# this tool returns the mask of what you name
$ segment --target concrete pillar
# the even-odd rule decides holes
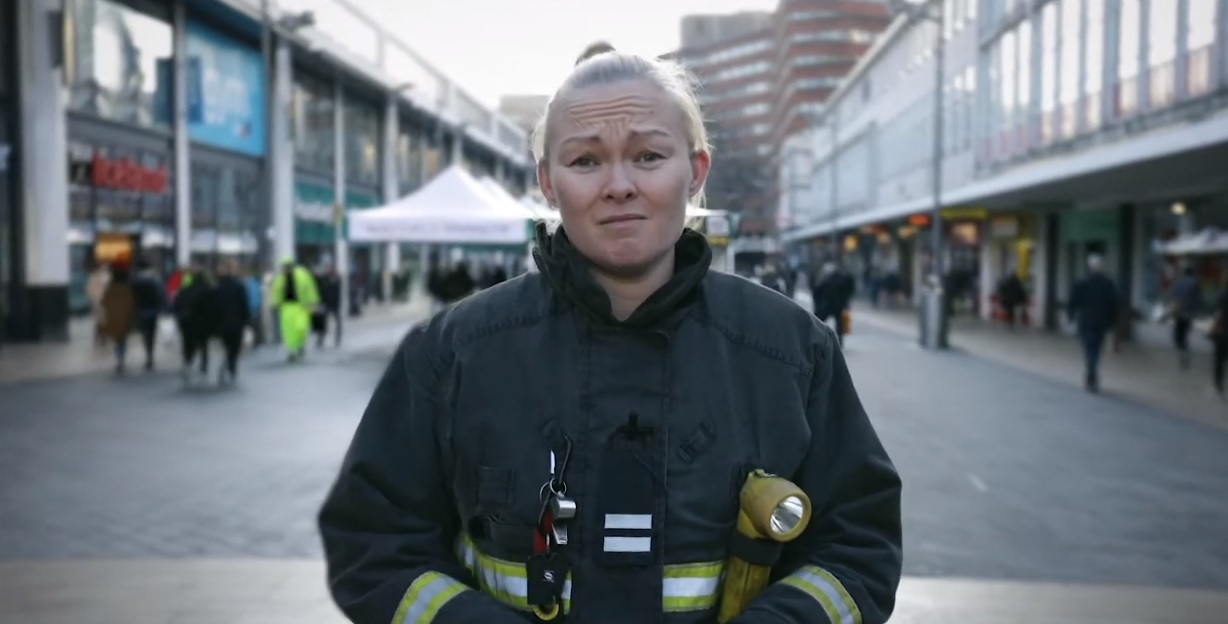
[[[191,178],[187,91],[186,10],[184,2],[178,1],[173,4],[172,20],[174,53],[172,62],[174,69],[172,81],[174,115],[173,127],[174,180],[176,263],[179,267],[187,267],[191,258]]]
[[[384,109],[382,164],[382,191],[384,204],[391,203],[400,197],[397,161],[397,141],[399,134],[399,117],[398,94],[391,94],[388,98]],[[391,242],[384,245],[385,260],[384,265],[385,269],[381,277],[383,284],[383,291],[388,299],[391,300],[392,290],[392,276],[400,269],[400,242]]]
[[[22,217],[22,230],[17,234],[23,242],[22,266],[26,295],[17,301],[18,308],[11,311],[16,338],[36,340],[68,340],[68,288],[70,273],[68,243],[68,189],[66,99],[61,68],[58,64],[59,51],[48,34],[52,25],[52,11],[59,9],[59,3],[51,0],[18,0],[16,14],[17,25],[18,89],[20,94],[19,153],[14,160],[20,162],[21,184],[24,191],[18,211]]]
[[[281,259],[295,256],[294,223],[295,190],[294,173],[295,150],[290,129],[293,88],[293,66],[289,44],[279,37],[274,44],[273,93],[269,100],[272,111],[270,127],[270,150],[267,157],[272,177],[271,202],[271,233],[273,244],[273,267],[279,266]]]
[[[349,251],[345,235],[346,211],[345,188],[346,146],[344,116],[345,106],[345,94],[340,82],[334,82],[334,169],[333,173],[334,207],[333,219],[335,239],[334,244],[334,265],[340,277],[341,313],[345,314],[349,307],[350,269],[349,264]]]
[[[1002,277],[1004,268],[1001,261],[1001,243],[990,236],[989,221],[986,221],[982,234],[979,257],[978,309],[980,317],[987,320],[992,319],[993,308],[991,304],[991,297],[995,291],[998,280]]]
[[[1177,0],[1176,7],[1170,7],[1164,10],[1177,10],[1177,52],[1174,65],[1176,74],[1175,81],[1175,98],[1177,102],[1184,100],[1188,93],[1188,67],[1189,55],[1188,51],[1189,31],[1189,23],[1186,17],[1189,11],[1188,0]]]

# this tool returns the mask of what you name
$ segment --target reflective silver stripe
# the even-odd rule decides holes
[[[606,514],[605,519],[605,529],[628,530],[652,530],[652,514]]]
[[[392,620],[392,624],[430,624],[440,609],[450,600],[470,588],[448,576],[435,572],[428,572],[419,576],[408,588]]]
[[[820,604],[832,624],[862,624],[862,617],[856,603],[837,578],[825,570],[816,566],[804,566],[780,581],[808,594]]]
[[[527,576],[524,564],[500,560],[480,553],[468,539],[463,538],[458,543],[457,550],[458,557],[462,564],[473,573],[483,591],[503,602],[527,610]],[[569,601],[572,589],[572,581],[569,575],[564,583],[561,596],[564,601]]]
[[[632,553],[651,552],[651,543],[652,541],[650,537],[632,537],[608,536],[604,538],[604,552]]]

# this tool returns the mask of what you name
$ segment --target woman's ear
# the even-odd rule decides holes
[[[551,207],[558,208],[557,199],[551,182],[548,176],[548,167],[544,159],[538,163],[537,170],[538,183],[543,195]]]
[[[703,189],[707,177],[711,166],[711,158],[709,153],[705,150],[699,150],[692,155],[691,160],[692,173],[693,178],[689,188],[690,195],[693,196]]]

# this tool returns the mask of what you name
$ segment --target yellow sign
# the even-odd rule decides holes
[[[944,220],[983,220],[987,218],[989,213],[986,209],[964,208],[943,209],[940,214]]]

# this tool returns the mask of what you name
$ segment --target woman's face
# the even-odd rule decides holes
[[[573,244],[599,268],[613,274],[629,277],[646,273],[669,257],[682,231],[688,199],[701,188],[711,163],[707,152],[691,153],[684,115],[679,105],[657,86],[644,80],[580,89],[557,99],[551,109],[546,160],[538,166],[543,195],[559,209],[562,222]]]

